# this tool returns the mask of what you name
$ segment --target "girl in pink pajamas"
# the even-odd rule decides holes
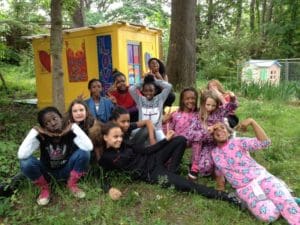
[[[198,99],[198,93],[194,88],[190,87],[181,91],[179,103],[179,109],[169,115],[167,115],[165,121],[168,125],[168,129],[175,131],[175,136],[184,136],[188,142],[188,146],[191,146],[192,150],[192,157],[191,161],[197,161],[195,154],[199,152],[201,148],[201,141],[194,141],[188,132],[191,126],[195,121],[199,121],[199,114],[197,105]],[[201,139],[210,135],[207,131],[201,126],[197,128],[197,139]]]
[[[188,130],[188,140],[191,140],[198,145],[198,148],[192,149],[197,152],[193,152],[194,157],[192,162],[192,166],[189,173],[189,178],[194,180],[197,179],[198,172],[203,176],[215,175],[218,190],[225,190],[225,180],[223,176],[217,176],[214,172],[214,163],[211,157],[211,153],[212,149],[216,146],[209,132],[213,125],[218,122],[223,122],[228,113],[237,108],[236,98],[233,94],[230,99],[230,100],[227,104],[224,99],[219,92],[216,92],[212,90],[208,90],[201,94],[201,106],[200,110],[199,119],[193,121],[193,122]]]
[[[217,147],[213,148],[212,155],[218,173],[224,175],[228,181],[236,191],[239,198],[246,203],[249,210],[259,219],[268,222],[276,221],[281,215],[292,225],[300,225],[300,209],[295,200],[291,195],[285,184],[280,180],[271,174],[262,166],[255,161],[247,151],[253,151],[265,148],[270,145],[270,141],[264,131],[255,120],[249,118],[239,124],[239,129],[244,131],[251,125],[256,135],[256,138],[237,138],[229,139],[230,135],[225,124],[221,123],[214,125],[213,130],[213,137],[217,144]]]

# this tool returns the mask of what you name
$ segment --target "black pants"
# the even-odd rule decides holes
[[[229,197],[227,193],[215,190],[215,189],[207,187],[207,186],[195,183],[177,174],[186,146],[186,139],[183,137],[175,137],[171,142],[158,152],[156,154],[156,162],[155,167],[149,174],[149,178],[148,182],[153,183],[158,183],[163,187],[167,187],[174,186],[176,190],[186,192],[193,192],[199,194],[208,198],[218,199],[234,203],[237,203],[237,199],[234,197]],[[170,162],[167,169],[165,164],[169,159]]]

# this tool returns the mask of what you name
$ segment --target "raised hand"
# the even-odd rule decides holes
[[[174,136],[175,135],[175,131],[173,130],[168,130],[166,136],[166,140],[170,141]]]

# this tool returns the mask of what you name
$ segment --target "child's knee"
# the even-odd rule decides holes
[[[89,151],[85,151],[80,149],[77,150],[73,153],[76,154],[78,159],[85,162],[89,162],[90,161],[91,153]]]
[[[259,219],[265,222],[273,222],[279,218],[280,217],[280,213],[279,211],[272,201],[268,200],[263,200],[265,201],[259,201],[256,206],[255,209],[250,209],[255,216]]]
[[[28,157],[30,158],[22,159],[20,161],[20,167],[22,172],[30,170],[33,168],[35,168],[35,167],[37,163],[37,159],[33,157]]]

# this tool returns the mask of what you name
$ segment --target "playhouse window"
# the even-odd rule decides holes
[[[133,42],[129,42],[127,43],[128,61],[128,80],[130,85],[137,83],[140,83],[141,77],[141,64],[140,55],[141,57],[140,50],[140,43]]]

